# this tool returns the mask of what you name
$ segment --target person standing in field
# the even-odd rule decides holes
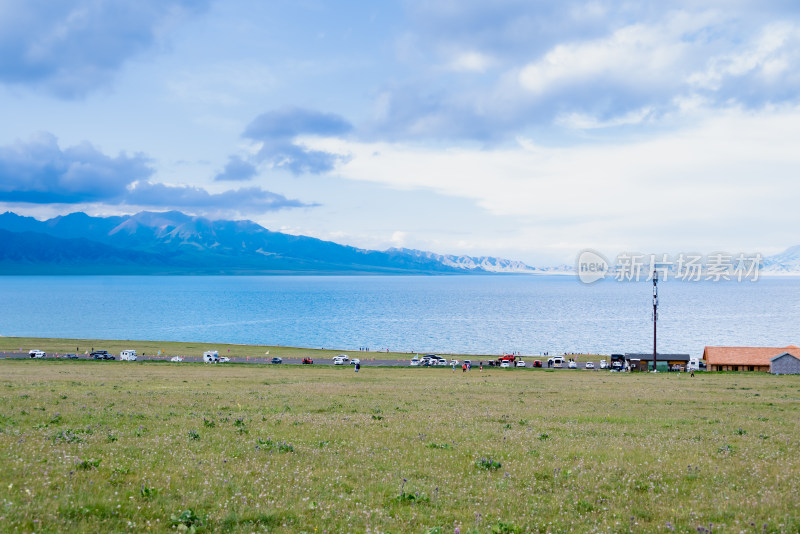
[[[356,363],[355,366],[355,372],[358,373],[360,368],[360,363]]]

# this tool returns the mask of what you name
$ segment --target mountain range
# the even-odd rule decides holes
[[[251,221],[212,220],[175,212],[144,212],[126,216],[95,217],[79,212],[42,221],[8,212],[0,216],[0,274],[189,274],[372,273],[397,274],[518,273],[545,272],[520,262],[500,258],[442,255],[416,250],[391,248],[385,251],[366,250],[309,237],[273,232]]]
[[[574,266],[533,267],[522,262],[489,256],[479,257],[437,254],[432,252],[395,247],[384,251],[361,249],[314,238],[271,231],[251,221],[212,220],[175,211],[163,212],[144,212],[135,215],[95,217],[79,212],[43,221],[9,212],[0,215],[0,274],[364,274],[439,274],[478,273],[573,274]],[[760,272],[765,275],[800,275],[800,244],[778,254],[764,258]]]
[[[772,256],[764,257],[762,264],[761,273],[768,275],[800,274],[800,245],[790,247],[781,253]]]

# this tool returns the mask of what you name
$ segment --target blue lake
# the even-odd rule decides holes
[[[529,355],[545,352],[652,352],[652,283],[604,281],[586,286],[571,276],[252,276],[238,277],[168,276],[0,276],[0,335],[17,336],[134,339],[244,343],[351,349],[362,347],[417,352],[500,353],[514,351]],[[658,339],[660,352],[701,353],[704,345],[748,345],[781,346],[800,343],[800,278],[763,278],[755,282],[662,282],[659,286],[660,305]]]

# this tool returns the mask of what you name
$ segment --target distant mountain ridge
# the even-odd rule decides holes
[[[800,245],[795,245],[778,254],[764,258],[762,264],[761,272],[768,275],[793,274],[800,274]]]
[[[420,258],[430,259],[454,268],[466,270],[479,270],[496,273],[515,273],[538,274],[561,273],[567,271],[571,272],[575,269],[566,266],[558,267],[532,267],[520,261],[484,256],[477,257],[450,255],[442,255],[430,252],[403,248],[391,248],[386,252],[394,252]]]
[[[251,221],[211,220],[174,211],[166,212],[142,212],[128,216],[95,217],[79,212],[42,221],[8,212],[0,215],[0,273],[11,274],[33,273],[154,274],[330,273],[441,274],[469,273],[530,273],[543,272],[520,262],[499,258],[444,255],[407,249],[390,249],[384,252],[356,248],[314,238],[273,232]]]

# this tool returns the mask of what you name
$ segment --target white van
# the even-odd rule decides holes
[[[136,361],[137,359],[137,354],[136,350],[124,350],[120,352],[120,361]]]
[[[685,368],[686,372],[696,371],[700,371],[701,367],[699,358],[690,358],[690,359]]]
[[[40,350],[33,349],[29,351],[29,357],[32,358],[43,358],[47,357],[45,352]]]
[[[206,351],[203,355],[203,361],[206,363],[217,363],[219,362],[219,358],[218,351]]]
[[[549,358],[547,361],[548,367],[555,367],[556,364],[563,366],[564,363],[566,363],[564,357],[562,356],[556,356]]]

